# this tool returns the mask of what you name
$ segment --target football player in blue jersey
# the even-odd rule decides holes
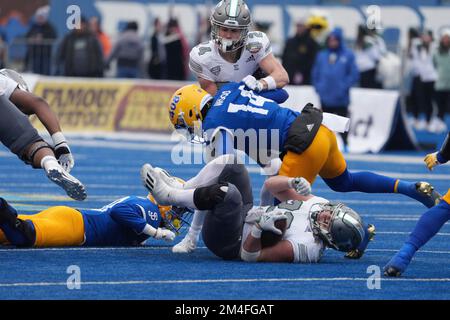
[[[129,196],[117,200],[99,209],[78,209],[65,206],[59,206],[51,207],[34,215],[18,215],[17,211],[4,199],[0,197],[0,244],[9,244],[21,247],[53,247],[76,246],[134,246],[142,244],[150,237],[172,241],[185,221],[183,215],[188,209],[169,206],[161,206],[156,203],[153,197],[150,195],[146,197]]]
[[[398,277],[405,271],[412,259],[415,253],[431,239],[435,235],[436,235],[443,225],[450,220],[450,189],[449,189],[438,205],[430,209],[423,214],[417,223],[414,229],[407,240],[397,254],[388,262],[384,268],[385,276]],[[450,159],[450,134],[449,132],[439,152],[428,154],[424,159],[427,167],[430,171],[437,165],[447,163]]]
[[[225,84],[212,96],[195,84],[185,86],[177,90],[172,97],[169,106],[169,118],[176,129],[187,129],[191,135],[201,136],[206,143],[209,155],[216,157],[221,154],[231,154],[238,150],[243,151],[262,166],[269,166],[272,161],[278,157],[282,158],[281,167],[273,172],[283,176],[294,177],[304,177],[312,184],[319,174],[327,184],[332,190],[339,192],[348,192],[357,191],[369,193],[400,193],[421,202],[427,207],[435,206],[440,196],[428,182],[408,182],[370,172],[349,172],[343,155],[338,148],[334,131],[342,132],[348,129],[348,119],[325,113],[308,105],[300,113],[283,107],[251,90],[243,82]],[[286,198],[291,200],[293,190],[288,190]]]

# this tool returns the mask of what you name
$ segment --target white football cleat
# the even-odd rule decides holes
[[[149,164],[144,164],[141,169],[141,178],[144,185],[150,192],[157,202],[158,204],[163,205],[172,205],[173,202],[171,194],[177,191],[165,183],[164,179],[161,178],[159,172]]]
[[[50,169],[47,173],[48,178],[53,182],[65,190],[68,196],[75,200],[80,201],[84,200],[87,196],[85,188],[81,182],[62,169],[54,168],[55,169]]]
[[[173,247],[172,250],[173,253],[190,253],[194,251],[196,249],[197,245],[197,241],[194,240],[192,236],[186,235],[186,237],[180,242]]]
[[[159,173],[159,177],[165,181],[167,185],[177,189],[182,189],[184,188],[184,184],[182,181],[182,179],[172,176],[165,170],[161,168],[157,167],[153,169],[155,170],[154,171]]]

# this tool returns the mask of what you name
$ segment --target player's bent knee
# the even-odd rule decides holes
[[[226,195],[228,190],[228,184],[224,183],[219,183],[221,184],[216,184],[209,186],[204,187],[196,188],[194,192],[194,203],[198,210],[211,210],[218,204],[224,201]]]

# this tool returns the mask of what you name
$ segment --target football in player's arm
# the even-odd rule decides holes
[[[159,203],[185,206],[201,211],[204,221],[200,227],[205,245],[217,256],[226,259],[242,259],[246,261],[300,262],[309,263],[319,261],[323,251],[327,247],[345,252],[360,249],[360,258],[374,232],[373,226],[365,226],[356,212],[340,203],[331,203],[325,199],[310,195],[310,184],[304,179],[299,178],[277,177],[268,180],[269,189],[277,194],[291,188],[304,193],[303,195],[298,194],[298,200],[290,200],[277,206],[252,208],[252,194],[249,176],[244,165],[236,163],[233,156],[227,155],[216,158],[209,163],[192,179],[183,185],[170,183],[166,174],[148,164],[144,165],[140,171],[143,183]],[[181,249],[173,252],[193,252],[197,240],[186,237]],[[271,232],[281,236],[275,241],[263,236],[263,232]]]
[[[306,179],[299,177],[293,178],[278,176],[268,178],[265,183],[268,190],[274,195],[283,198],[283,194],[295,199],[282,202],[278,206],[258,207],[253,209],[247,214],[246,223],[244,228],[241,257],[244,261],[255,262],[288,262],[311,263],[319,262],[325,249],[330,248],[346,253],[347,258],[361,258],[369,243],[375,234],[375,227],[371,224],[366,225],[355,211],[340,203],[331,203],[325,199],[312,195],[310,185]],[[264,233],[272,233],[280,236],[274,243],[265,246]],[[294,196],[286,191],[293,190]]]

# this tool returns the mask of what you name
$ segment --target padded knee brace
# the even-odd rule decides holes
[[[221,183],[208,186],[204,187],[196,188],[194,192],[194,203],[198,210],[212,210],[215,206],[223,201],[226,195],[227,191],[224,187],[228,187],[228,183]]]
[[[37,152],[42,149],[47,148],[52,150],[53,152],[53,149],[48,143],[43,140],[41,140],[31,144],[33,145],[29,148],[28,152],[23,154],[22,159],[26,164],[32,165],[33,168],[40,168],[39,166],[35,166],[34,163],[34,158]]]

